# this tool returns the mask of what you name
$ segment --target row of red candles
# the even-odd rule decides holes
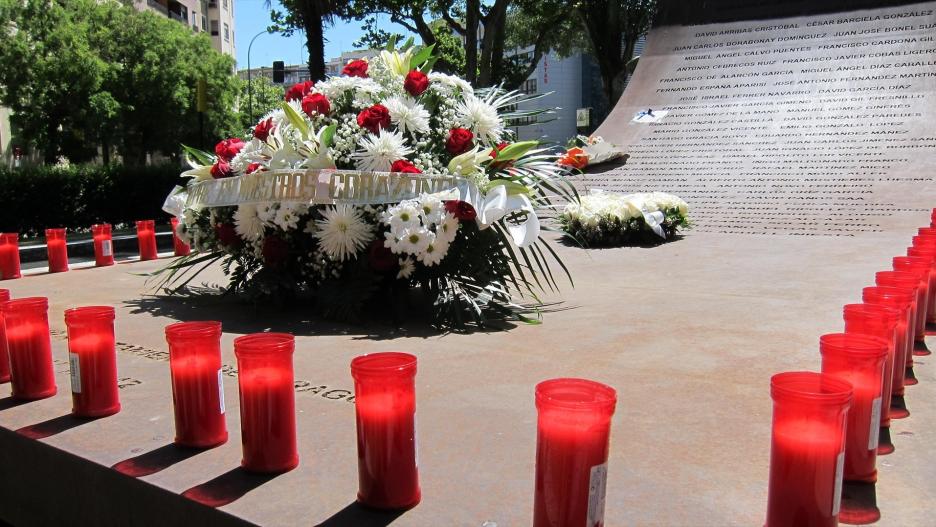
[[[69,268],[65,228],[51,228],[45,230],[49,273],[67,272]],[[18,233],[0,233],[0,279],[12,279],[21,277]],[[96,224],[91,226],[95,258],[95,265],[99,267],[108,266],[115,264],[112,237],[112,228],[110,224]],[[158,258],[154,220],[141,220],[136,223],[140,260],[152,260]],[[191,250],[176,234],[178,222],[177,218],[172,218],[171,223],[175,256],[187,256]]]
[[[790,372],[777,374],[771,378],[771,394],[774,403],[766,527],[835,526],[838,522],[861,525],[875,522],[882,516],[875,504],[843,497],[843,492],[859,494],[861,488],[873,487],[877,483],[876,457],[894,452],[889,431],[891,420],[909,417],[905,401],[905,386],[917,383],[913,370],[913,355],[930,355],[925,345],[926,323],[936,323],[936,212],[934,208],[930,227],[920,228],[905,256],[893,257],[892,270],[876,272],[874,286],[862,289],[862,303],[843,306],[845,332],[820,336],[821,372]]]
[[[601,524],[611,419],[617,399],[614,388],[585,379],[553,379],[538,384],[534,393],[539,414],[536,461],[534,526]],[[415,421],[415,392],[416,356],[390,351],[360,356],[350,361],[355,393],[359,483],[358,499],[363,505],[383,509],[403,509],[415,506],[422,499],[418,479]],[[238,373],[243,469],[256,472],[284,472],[298,466],[293,364],[294,336],[283,333],[258,333],[236,338],[234,344]],[[166,327],[177,445],[209,449],[227,442],[221,355],[221,322],[181,322]],[[90,306],[65,310],[74,416],[101,417],[119,413],[114,321],[116,311],[111,307]],[[9,290],[0,291],[0,357],[0,382],[12,382],[12,397],[29,401],[56,395],[46,297],[10,299]]]

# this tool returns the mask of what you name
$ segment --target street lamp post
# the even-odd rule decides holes
[[[254,122],[254,118],[252,108],[252,93],[251,72],[250,55],[252,46],[257,37],[270,32],[267,28],[252,37],[248,46],[247,60],[248,99],[248,111],[250,118],[250,122]]]

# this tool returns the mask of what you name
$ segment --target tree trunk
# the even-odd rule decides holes
[[[496,48],[500,47],[500,53],[503,54],[503,42],[506,37],[504,30],[507,9],[511,0],[497,0],[487,15],[482,19],[484,30],[479,68],[478,85],[483,87],[490,86],[498,81],[493,71],[501,66],[493,60]]]
[[[432,30],[423,17],[421,13],[416,12],[414,8],[411,18],[425,46],[436,44],[436,39]]]
[[[323,17],[324,13],[319,2],[313,0],[303,2],[302,17],[306,33],[309,56],[308,63],[310,76],[312,80],[317,81],[324,80],[326,76],[326,72],[324,52],[324,36]]]
[[[472,84],[476,84],[477,80],[478,60],[478,33],[480,18],[480,0],[466,0],[466,32],[465,36],[466,40],[466,80]]]

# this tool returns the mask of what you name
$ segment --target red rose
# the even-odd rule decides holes
[[[458,200],[454,200],[452,201],[446,201],[444,205],[447,212],[452,213],[457,219],[465,221],[476,220],[477,214],[473,206],[466,202]]]
[[[260,163],[258,163],[254,162],[249,164],[246,170],[246,174],[250,174],[256,171],[261,168],[261,167]]]
[[[317,93],[310,93],[303,98],[301,104],[304,112],[311,117],[313,116],[313,112],[323,115],[327,115],[330,111],[330,104],[328,100],[324,95]]]
[[[404,89],[411,95],[415,97],[425,92],[429,85],[429,79],[425,74],[417,70],[413,70],[408,73],[404,82]]]
[[[390,172],[407,173],[423,173],[418,168],[409,161],[404,159],[401,159],[393,162],[391,168]]]
[[[345,75],[355,77],[368,78],[368,62],[364,60],[353,60],[343,67],[342,74]]]
[[[285,92],[285,101],[301,100],[309,93],[314,85],[314,81],[303,81],[305,82],[296,83]]]
[[[272,118],[269,118],[265,120],[260,122],[254,127],[253,132],[253,137],[258,139],[262,141],[266,141],[270,134],[273,130],[275,126],[273,123]]]
[[[390,117],[388,109],[384,105],[377,104],[361,111],[357,117],[357,122],[359,126],[366,129],[372,133],[377,134],[381,128],[388,128],[390,125]]]
[[[210,173],[214,179],[219,179],[234,176],[228,163],[224,161],[219,159],[210,169]]]
[[[269,236],[264,239],[261,251],[265,265],[272,267],[279,267],[284,264],[288,256],[289,250],[288,243],[280,237],[274,236]]]
[[[375,239],[370,245],[368,256],[368,262],[372,269],[380,273],[385,273],[394,270],[398,267],[397,258],[390,249],[386,248],[382,239]]]
[[[229,161],[242,150],[245,144],[240,138],[229,138],[216,144],[215,148],[215,152],[218,157],[219,158],[225,161]]]
[[[459,155],[471,149],[473,145],[473,134],[470,130],[462,128],[455,128],[449,131],[449,136],[446,141],[446,150],[453,155]]]
[[[243,241],[237,233],[233,224],[226,223],[224,224],[217,224],[214,228],[216,236],[221,244],[229,248],[236,249],[242,245]]]

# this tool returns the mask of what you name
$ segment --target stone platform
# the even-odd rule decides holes
[[[0,519],[15,525],[217,525],[478,526],[489,520],[501,527],[531,524],[535,438],[534,384],[558,375],[587,377],[613,385],[620,395],[611,438],[606,526],[761,526],[765,512],[771,411],[769,377],[779,371],[819,368],[818,336],[842,330],[841,305],[859,300],[861,290],[907,246],[916,227],[929,222],[928,215],[915,212],[884,232],[855,237],[816,237],[696,234],[660,247],[589,250],[557,246],[577,281],[563,292],[563,310],[546,314],[542,326],[518,326],[507,332],[439,335],[414,326],[395,332],[382,326],[353,327],[310,320],[302,314],[204,299],[180,300],[146,296],[145,278],[133,274],[154,270],[169,259],[0,282],[16,296],[49,296],[59,396],[18,405],[9,398],[10,385],[0,385]],[[300,468],[273,478],[250,477],[239,471],[240,449],[236,377],[224,377],[230,442],[211,451],[182,451],[172,447],[173,422],[164,326],[177,320],[222,319],[224,364],[235,366],[232,342],[237,335],[270,329],[297,333],[296,369]],[[398,349],[418,354],[417,409],[422,504],[400,515],[370,513],[354,506],[357,480],[350,360],[358,354]],[[877,501],[883,515],[880,526],[931,525],[936,491],[936,373],[930,357],[918,357],[915,372],[921,383],[906,390],[911,417],[893,423],[894,454],[880,458]],[[63,312],[68,307],[93,304],[116,305],[119,372],[123,411],[92,422],[71,419]],[[204,275],[209,283],[222,277],[217,269]]]

